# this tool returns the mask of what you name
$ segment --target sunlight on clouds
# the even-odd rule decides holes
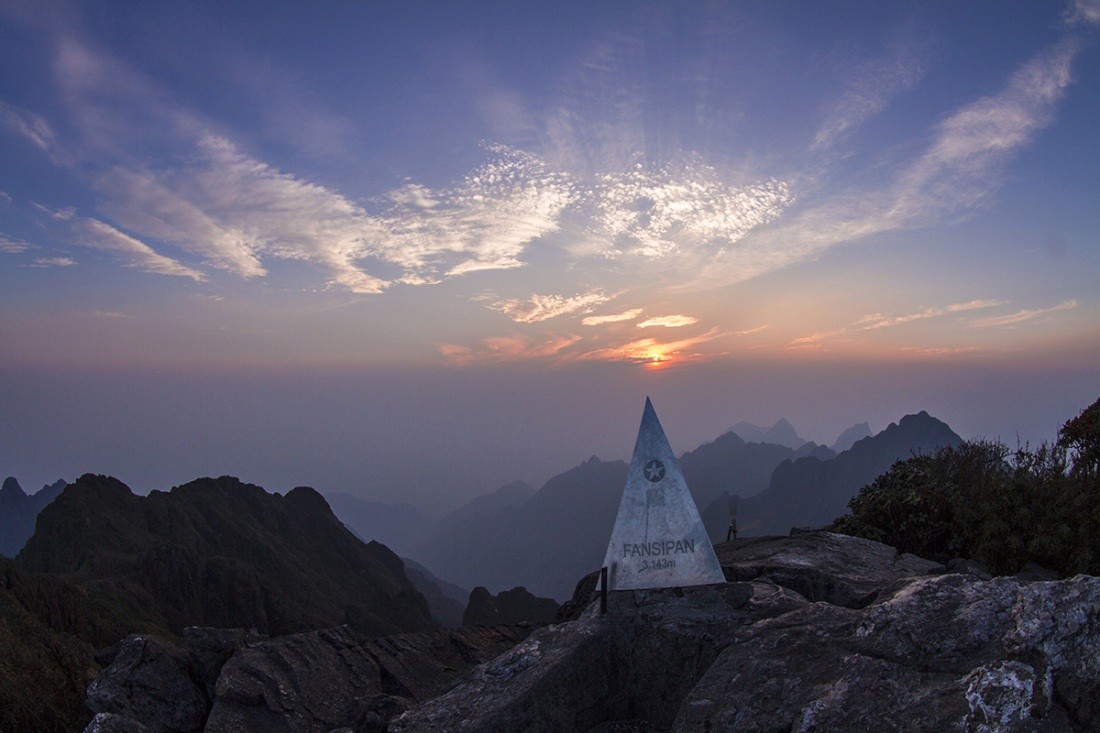
[[[392,208],[384,214],[371,220],[373,231],[368,234],[365,251],[401,266],[405,271],[402,281],[411,284],[437,283],[442,279],[481,270],[514,268],[523,265],[518,258],[531,241],[557,230],[561,211],[573,202],[576,195],[567,176],[551,172],[537,156],[505,146],[487,146],[493,158],[468,175],[454,188],[434,191],[421,186],[409,185],[390,193]]]
[[[638,328],[660,327],[673,328],[688,326],[697,323],[698,319],[694,317],[682,315],[670,315],[650,318],[637,324]]]
[[[715,328],[696,336],[665,342],[655,338],[647,338],[635,340],[615,346],[591,350],[581,354],[576,358],[588,360],[626,361],[643,364],[649,364],[675,361],[680,362],[693,361],[704,355],[690,350],[717,339],[721,334],[720,329]]]
[[[765,324],[760,326],[735,332],[734,335],[737,336],[742,336],[749,335],[761,332],[771,327],[771,324]]]
[[[642,314],[643,310],[639,308],[626,311],[621,313],[602,316],[590,316],[585,318],[581,321],[582,325],[591,326],[634,320]]]
[[[172,259],[157,253],[147,245],[103,222],[92,218],[84,218],[76,221],[74,225],[81,243],[85,246],[107,252],[115,256],[126,266],[135,268],[146,272],[167,275],[187,277],[197,281],[205,279],[203,274]]]
[[[631,253],[646,258],[656,258],[676,253],[680,248],[712,245],[718,247],[735,244],[754,228],[775,220],[793,199],[787,184],[774,179],[760,184],[737,187],[723,183],[714,168],[697,161],[653,169],[639,163],[627,173],[602,175],[589,194],[589,203],[594,213],[593,234],[606,243],[602,254],[613,257]]]
[[[542,295],[536,294],[526,299],[508,299],[495,302],[485,306],[490,309],[504,314],[517,323],[536,323],[560,316],[582,312],[588,312],[594,307],[612,299],[599,290],[587,293],[569,297],[556,295]]]

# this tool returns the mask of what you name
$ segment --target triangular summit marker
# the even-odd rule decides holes
[[[724,575],[678,464],[648,396],[647,398],[626,484],[604,562],[608,570],[608,590],[620,590],[689,586],[724,583]]]

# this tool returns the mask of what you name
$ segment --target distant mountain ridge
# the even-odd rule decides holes
[[[627,465],[621,461],[605,462],[594,456],[587,461],[550,479],[529,500],[510,503],[493,512],[461,511],[442,519],[408,554],[440,576],[464,586],[485,586],[497,592],[520,585],[537,595],[563,599],[569,596],[577,579],[597,568],[603,555],[626,479]],[[924,412],[906,417],[878,435],[857,441],[848,451],[837,454],[827,447],[802,440],[797,449],[773,443],[748,441],[732,431],[679,457],[680,466],[712,540],[724,540],[736,505],[739,536],[773,533],[787,534],[792,526],[825,524],[843,513],[851,496],[898,460],[916,451],[927,451],[962,440],[947,426]],[[844,432],[855,436],[863,426],[856,426]]]
[[[799,448],[807,441],[800,437],[791,423],[784,418],[780,418],[771,428],[764,428],[748,422],[739,422],[730,428],[729,432],[733,432],[746,442],[757,443],[768,443],[780,445],[795,449]]]
[[[400,558],[378,542],[364,544],[339,522],[321,495],[309,487],[298,487],[281,496],[231,477],[199,479],[166,492],[154,491],[142,498],[115,478],[86,474],[69,486],[40,515],[36,530],[15,560],[25,570],[57,574],[135,616],[178,633],[184,626],[254,627],[266,633],[281,634],[347,624],[365,634],[380,635],[434,628],[426,601],[406,576]]]
[[[871,482],[897,461],[918,454],[930,454],[939,448],[958,445],[963,440],[943,422],[922,411],[914,415],[908,415],[876,435],[859,440],[848,450],[829,460],[808,457],[785,461],[777,466],[766,490],[752,497],[743,497],[739,503],[738,526],[743,535],[787,534],[792,526],[822,526],[846,512],[848,502],[861,487]]]
[[[0,555],[13,558],[22,548],[34,531],[36,519],[41,510],[56,498],[67,485],[65,481],[60,479],[52,484],[45,486],[35,494],[27,495],[14,477],[8,476],[0,487]]]

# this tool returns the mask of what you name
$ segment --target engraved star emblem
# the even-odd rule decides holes
[[[646,479],[651,482],[655,483],[661,481],[665,475],[665,468],[662,462],[654,459],[648,462],[644,467],[643,471]]]

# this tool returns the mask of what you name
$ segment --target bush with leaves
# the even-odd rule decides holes
[[[942,450],[931,456],[918,456],[898,462],[850,501],[848,514],[834,521],[833,530],[890,544],[903,551],[942,561],[957,557],[972,557],[999,574],[1015,573],[1031,561],[1066,575],[1081,573],[1100,574],[1100,399],[1075,418],[1065,422],[1054,444],[1043,443],[1034,449],[1024,445],[1013,451],[998,441],[973,440]]]

